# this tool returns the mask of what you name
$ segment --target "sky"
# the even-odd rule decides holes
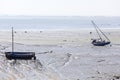
[[[16,15],[33,16],[120,16],[120,0],[0,0],[0,15],[6,15],[11,16],[12,14],[12,16]]]

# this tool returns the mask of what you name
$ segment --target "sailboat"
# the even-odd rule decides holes
[[[5,55],[8,60],[13,60],[11,59],[18,60],[18,59],[21,60],[29,60],[33,59],[36,60],[35,52],[14,52],[14,35],[13,26],[12,29],[12,52],[5,52]]]
[[[92,39],[92,44],[95,46],[104,46],[110,44],[111,42],[109,39],[102,31],[94,22],[95,21],[91,21],[96,30],[97,33],[99,37],[98,39]],[[106,41],[103,39],[101,35],[103,35],[106,39]]]

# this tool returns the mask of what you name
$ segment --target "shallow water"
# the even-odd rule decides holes
[[[55,29],[60,30],[60,29],[65,30],[71,30],[75,29],[75,30],[83,28],[94,28],[92,24],[91,25],[91,20],[94,20],[97,25],[102,28],[120,28],[120,17],[96,17],[98,16],[94,17],[86,17],[74,16],[76,17],[70,16],[60,16],[62,17],[58,16],[50,17],[51,16],[39,17],[40,16],[35,17],[25,16],[27,17],[14,16],[2,17],[1,15],[0,20],[0,29],[3,29],[8,30],[12,27],[14,27],[16,29],[21,29],[25,30],[30,29],[34,30],[33,29],[37,30],[40,29],[51,30]]]

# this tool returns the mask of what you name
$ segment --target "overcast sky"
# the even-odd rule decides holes
[[[0,0],[0,15],[20,15],[37,16],[120,16],[120,0]]]

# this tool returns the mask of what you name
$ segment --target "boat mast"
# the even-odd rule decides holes
[[[91,21],[95,28],[97,33],[98,33],[98,37],[99,35],[101,42],[102,40],[102,39],[99,32],[97,28],[98,28],[96,24],[95,25],[94,21],[91,20]]]
[[[99,29],[99,27],[93,22],[95,24],[96,28],[98,28],[99,31],[103,34],[106,39],[110,42],[109,38],[103,33],[101,29]]]
[[[101,29],[99,29],[98,25],[97,27],[99,30],[110,43],[110,39],[103,33]]]
[[[14,35],[13,26],[12,29],[12,52],[14,52]]]

